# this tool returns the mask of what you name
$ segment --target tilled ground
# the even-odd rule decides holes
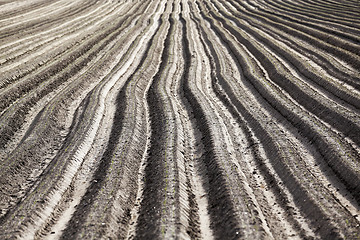
[[[360,8],[357,0],[242,0],[103,0],[0,0],[0,239],[360,239]]]

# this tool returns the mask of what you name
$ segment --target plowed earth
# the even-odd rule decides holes
[[[0,0],[0,239],[360,239],[360,3],[356,0],[121,0]]]

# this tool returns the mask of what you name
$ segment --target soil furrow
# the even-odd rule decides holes
[[[49,0],[0,0],[0,239],[348,239],[360,239],[360,30],[359,3],[355,0],[194,0],[102,0]]]
[[[176,129],[174,129],[174,121],[173,110],[166,101],[167,101],[164,91],[164,83],[160,80],[167,77],[167,70],[168,72],[172,43],[172,36],[174,33],[174,20],[172,12],[174,11],[174,3],[167,2],[166,14],[163,20],[166,27],[166,38],[164,39],[159,67],[153,79],[146,96],[149,108],[149,112],[151,131],[150,146],[144,172],[144,186],[141,205],[137,222],[137,226],[135,238],[140,239],[146,236],[153,238],[174,238],[178,233],[175,223],[179,221],[179,206],[177,210],[174,206],[179,205],[179,190],[177,162],[174,158],[174,141],[177,137]]]
[[[17,3],[17,5],[18,6],[13,7],[12,6],[13,10],[10,9],[12,8],[8,5],[16,5],[13,1],[8,1],[12,3],[9,3],[4,2],[0,3],[4,6],[2,6],[1,16],[0,19],[7,19],[11,17],[14,15],[24,14],[25,12],[29,12],[47,5],[53,3],[51,2],[60,1],[58,0],[45,0],[47,1],[41,0],[43,1],[30,1],[32,2],[27,1],[23,1],[24,3],[25,4],[20,7],[19,6],[21,4]],[[28,4],[27,6],[25,5]]]
[[[314,127],[309,127],[313,124],[312,122],[308,123],[304,122],[305,119],[301,119],[297,117],[294,113],[289,110],[283,111],[286,110],[281,107],[274,105],[277,101],[272,97],[270,97],[269,92],[264,91],[264,89],[258,85],[257,80],[253,77],[251,72],[246,70],[246,67],[244,73],[247,79],[256,84],[254,85],[263,96],[267,99],[269,103],[291,122],[295,126],[302,129],[301,132],[306,133],[311,135],[306,136],[312,144],[315,144],[323,156],[324,156],[328,159],[327,162],[333,169],[342,181],[345,180],[346,185],[348,185],[350,191],[357,196],[357,190],[354,190],[358,187],[356,183],[353,182],[353,179],[356,179],[356,173],[354,172],[352,176],[346,180],[346,175],[341,174],[340,172],[343,172],[347,174],[352,171],[357,171],[357,166],[352,170],[350,166],[343,165],[339,160],[331,160],[335,157],[331,145],[325,143],[325,139],[321,137],[318,132],[314,131]],[[236,53],[237,51],[235,46],[231,43],[225,40],[228,45],[229,43],[230,51],[235,53],[235,58],[240,62],[243,67],[247,65],[245,60],[241,60],[241,54]],[[356,150],[353,154],[357,155]],[[341,141],[340,139],[336,141]],[[219,28],[216,30],[219,31]],[[328,153],[333,152],[330,154]]]
[[[285,90],[290,93],[295,92],[293,93],[305,100],[307,98],[301,93],[297,93],[296,88],[298,86],[292,85],[294,81],[286,80],[285,81],[286,75],[278,71],[276,67],[277,64],[269,62],[273,60],[268,57],[265,59],[261,57],[265,56],[260,49],[254,46],[253,48],[254,44],[250,43],[250,40],[246,40],[245,37],[238,32],[227,23],[223,22],[223,26],[224,24],[230,32],[236,36],[237,40],[242,43],[249,48],[250,51],[254,52],[254,55],[259,57],[262,61],[263,66],[267,69],[276,69],[278,72],[268,70],[269,75],[272,79],[276,79],[280,78],[281,80],[277,81],[273,80]],[[259,36],[256,32],[252,31],[244,25],[240,25],[242,29],[249,31],[253,35],[251,36],[260,37],[259,42],[264,40],[266,44],[272,48],[274,52],[282,53],[286,58],[287,61],[293,63],[297,68],[299,72],[309,79],[315,79],[314,83],[319,83],[323,86],[329,85],[326,81],[322,80],[319,76],[309,71],[303,71],[307,68],[299,62],[300,61],[295,58],[269,41],[267,41]],[[359,104],[359,99],[352,96],[348,96],[350,97],[346,99],[340,99],[343,101],[348,99],[355,108],[358,108]],[[332,111],[325,105],[322,106],[322,102],[318,105],[318,109],[327,108],[322,110],[330,113]],[[332,90],[333,93],[342,92],[342,90],[336,88]],[[348,94],[344,91],[341,97],[343,98]],[[300,101],[300,103],[310,110],[304,103]],[[286,88],[288,87],[293,89],[290,91]],[[324,118],[326,119],[324,115],[321,117],[321,115],[318,117]],[[339,124],[333,123],[334,126]],[[352,126],[356,129],[356,125]],[[334,114],[338,114],[335,111]],[[353,124],[352,122],[348,124]],[[218,16],[215,16],[216,19]],[[281,75],[283,75],[283,79]],[[345,133],[347,132],[345,129]]]
[[[249,50],[253,51],[255,56],[259,57],[259,61],[263,64],[264,68],[266,68],[270,78],[278,85],[285,90],[297,101],[305,107],[305,108],[333,126],[350,138],[357,144],[359,141],[358,134],[354,134],[350,133],[358,128],[357,123],[347,119],[345,120],[344,116],[337,112],[331,109],[327,106],[321,103],[314,98],[309,99],[311,96],[299,89],[301,87],[297,85],[291,78],[286,76],[286,72],[280,72],[278,66],[271,62],[271,59],[270,59],[251,43],[242,36],[231,27],[227,24],[224,23],[236,37],[236,39],[249,48]],[[339,123],[344,121],[348,123],[351,128],[347,128]],[[214,16],[213,12],[209,13],[216,18],[220,18],[218,16]],[[329,116],[334,114],[334,116],[330,121]],[[311,101],[312,105],[309,105]]]
[[[328,35],[319,33],[319,32],[305,28],[295,24],[292,24],[289,22],[280,18],[273,17],[272,15],[260,12],[260,13],[255,11],[248,6],[241,2],[236,2],[241,6],[247,11],[249,16],[251,16],[255,18],[259,18],[266,23],[272,24],[272,25],[285,32],[292,35],[304,40],[310,44],[315,46],[336,56],[340,57],[351,66],[357,69],[359,64],[358,48],[358,46],[354,46],[355,48],[349,46],[349,48],[345,50],[347,47],[346,42],[340,41],[338,39],[330,37],[330,35],[328,39]],[[336,46],[344,46],[344,48],[340,48]]]
[[[87,3],[80,4],[76,7],[69,4],[68,9],[65,8],[63,9],[67,11],[64,11],[58,14],[54,14],[54,19],[49,19],[45,17],[46,18],[38,20],[30,21],[26,21],[25,23],[19,24],[19,27],[13,27],[9,29],[1,29],[0,27],[0,40],[1,42],[6,41],[8,37],[9,38],[19,33],[25,34],[34,33],[34,29],[38,32],[41,28],[48,27],[55,25],[68,18],[73,17],[80,14],[85,10],[86,10],[95,4],[94,0]],[[60,9],[62,10],[62,8],[60,5]],[[41,17],[41,12],[40,15]]]
[[[35,103],[55,89],[71,77],[87,67],[91,61],[97,58],[99,53],[103,50],[118,36],[123,34],[123,30],[131,24],[131,20],[136,18],[136,14],[132,14],[134,18],[121,19],[117,25],[106,32],[101,34],[94,39],[80,47],[80,49],[70,54],[65,61],[57,61],[45,68],[47,69],[34,76],[28,78],[30,82],[26,83],[23,83],[21,87],[17,86],[12,88],[13,90],[8,90],[8,94],[1,95],[4,101],[2,101],[2,107],[10,106],[1,114],[1,135],[0,148],[4,148],[6,144],[23,123],[24,116],[28,113],[30,109]],[[14,101],[18,100],[15,105],[9,105]],[[103,39],[100,43],[96,42]]]
[[[7,156],[7,161],[3,160],[1,164],[5,164],[8,160],[12,160],[11,164],[14,168],[19,170],[23,167],[22,178],[29,178],[28,174],[31,170],[26,166],[35,160],[40,164],[42,169],[47,161],[45,156],[41,157],[44,162],[42,164],[39,159],[35,158],[40,156],[32,152],[32,156],[23,154],[29,150],[26,149],[41,149],[45,146],[55,144],[51,139],[53,135],[49,134],[49,132],[54,131],[54,133],[59,132],[61,137],[64,133],[64,122],[53,123],[62,113],[70,110],[63,110],[71,105],[70,103],[75,100],[73,94],[80,91],[86,93],[85,89],[92,83],[85,81],[87,77],[89,77],[90,72],[86,74],[82,73],[82,81],[74,82],[62,91],[58,96],[58,98],[54,98],[43,111],[39,113],[38,117],[34,119],[34,123],[29,129],[15,150]],[[102,63],[98,58],[96,62],[99,67],[109,67],[103,64],[109,62],[103,61],[107,58],[104,58]],[[13,161],[17,156],[19,160],[23,158],[22,165],[19,165],[19,162]],[[100,77],[101,71],[98,73],[92,73],[94,78]],[[18,182],[18,187],[22,188],[20,178]],[[47,144],[42,146],[38,143],[43,141]],[[35,183],[33,182],[30,176],[30,185]],[[119,42],[117,48],[121,47],[121,42]],[[10,197],[15,198],[18,194],[16,194]],[[10,189],[10,191],[14,191],[15,189]],[[95,69],[90,68],[93,72]],[[14,163],[18,165],[14,167]],[[5,183],[2,187],[6,187]],[[110,54],[106,57],[109,58]],[[59,144],[59,139],[57,139],[58,143]],[[95,107],[96,105],[91,106]]]
[[[44,53],[52,52],[56,48],[62,43],[61,45],[65,45],[65,41],[73,40],[71,41],[73,42],[81,40],[80,36],[84,36],[83,31],[85,32],[97,27],[121,9],[117,6],[110,6],[105,6],[99,7],[76,18],[70,19],[61,25],[38,34],[34,34],[30,36],[3,46],[2,45],[2,50],[7,49],[0,54],[2,59],[1,66],[3,66],[4,72],[8,76],[5,81],[13,80],[14,76],[9,75],[13,73],[13,68],[16,67],[20,70],[29,72],[31,68],[35,68],[36,65],[47,62],[46,58],[40,60],[38,56],[40,55],[44,58]],[[2,83],[2,87],[9,83],[6,82]],[[31,60],[31,64],[27,63]]]
[[[251,23],[251,27],[255,25],[274,37],[278,37],[280,41],[284,41],[284,38],[287,39],[286,44],[289,42],[299,47],[301,51],[298,48],[294,49],[298,52],[304,51],[309,51],[309,46],[304,43],[303,44],[297,39],[289,35],[284,32],[262,22],[250,17],[248,17],[244,14],[238,14],[237,10],[232,8],[228,7],[231,13],[237,18]],[[343,81],[358,89],[358,82],[359,76],[352,76],[343,71],[339,71],[340,69],[334,63],[335,59],[330,56],[321,52],[317,51],[318,52],[312,51],[309,54],[310,57],[319,64],[328,63],[323,67],[329,72],[328,68],[333,69],[332,74]],[[335,88],[334,87],[330,88],[325,84],[320,84],[325,81],[323,81],[321,76],[314,77],[314,73],[308,73],[310,72],[302,69],[302,68],[306,69],[309,68],[295,57],[293,57],[288,53],[281,49],[276,51],[284,56],[290,56],[291,58],[290,62],[294,63],[302,73],[310,79],[314,79],[314,82],[319,82],[321,87],[325,88],[336,94],[336,90],[330,90]],[[270,42],[270,46],[275,46],[278,50],[279,47],[267,40],[264,41],[265,38],[259,36],[259,33],[257,30],[255,36],[258,36],[262,39],[262,42],[268,43],[268,46]],[[249,30],[249,27],[245,26],[237,21],[240,25],[245,27],[245,29]],[[330,80],[326,82],[329,84]],[[337,89],[342,87],[338,86]],[[345,91],[345,97],[347,94]]]
[[[233,87],[227,87],[224,89],[233,89]],[[324,225],[322,226],[326,226],[327,224],[328,223],[323,223]],[[323,235],[325,232],[325,228],[323,228],[323,232],[324,230]],[[241,109],[242,110],[238,110],[241,112],[245,111]],[[290,182],[294,181],[295,184],[297,181],[293,180]],[[260,127],[259,125],[258,127],[254,128],[256,129]],[[275,147],[274,145],[273,148],[270,149],[275,149]],[[284,166],[280,169],[282,169],[286,166]],[[289,181],[285,181],[283,182],[288,182],[289,184]],[[280,157],[281,160],[281,157],[279,156],[277,157],[278,158]],[[271,139],[270,135],[269,138],[270,139]],[[313,203],[315,207],[315,205],[313,202],[312,205]],[[301,209],[304,210],[304,209],[305,208]],[[261,139],[263,138],[262,136]],[[234,99],[236,98],[232,98]],[[232,100],[234,101],[236,100]],[[263,134],[265,134],[264,132]],[[280,171],[279,169],[278,171]],[[321,214],[323,214],[322,212]],[[272,101],[273,103],[273,100]],[[282,171],[283,173],[283,170]]]
[[[270,8],[276,11],[279,9],[284,13],[292,13],[299,19],[303,19],[309,21],[311,20],[314,23],[324,26],[326,26],[341,30],[346,33],[352,33],[356,35],[354,36],[359,36],[360,32],[356,29],[348,27],[342,22],[342,23],[338,22],[333,18],[322,18],[320,14],[318,12],[316,15],[312,13],[307,13],[303,6],[301,9],[298,8],[294,5],[287,4],[286,1],[282,1],[280,5],[278,1],[267,1],[265,0],[264,3],[266,7],[272,7]]]
[[[147,84],[144,75],[152,75],[146,70],[152,60],[146,58],[152,55],[154,50],[152,46],[158,36],[154,34],[146,46],[146,50],[141,60],[137,66],[137,70],[130,76],[122,88],[117,97],[117,108],[114,120],[113,130],[110,136],[109,143],[98,168],[94,175],[94,179],[79,205],[70,222],[69,226],[61,237],[66,239],[70,236],[77,236],[78,238],[91,237],[95,237],[99,234],[108,234],[111,236],[125,236],[126,230],[130,223],[130,210],[134,205],[136,194],[136,186],[125,186],[119,188],[118,184],[126,184],[126,178],[130,178],[129,183],[136,181],[134,173],[139,169],[139,165],[142,157],[142,152],[146,149],[140,150],[146,140],[144,133],[145,127],[140,123],[145,121],[145,117],[142,112],[144,106],[138,102],[143,98],[143,92],[147,87],[141,85]],[[128,201],[128,208],[123,203],[114,209],[121,207],[123,212],[115,212],[114,221],[121,221],[123,225],[118,229],[111,230],[112,226],[106,224],[110,222],[112,205],[122,203]],[[97,217],[100,212],[104,214],[101,218],[101,222],[102,230],[97,232],[89,231],[89,229],[100,226],[92,224],[92,218]],[[86,231],[77,232],[80,223]],[[160,30],[161,22],[157,24],[157,19],[153,20]],[[124,194],[132,197],[129,199],[124,198]],[[106,231],[106,227],[110,227],[111,232]],[[123,167],[129,169],[125,173]],[[154,65],[150,69],[154,72]],[[123,189],[128,188],[127,192]],[[119,116],[123,119],[121,122]],[[109,182],[109,179],[115,180]],[[122,126],[117,125],[122,123]],[[130,99],[125,101],[128,97]]]
[[[218,84],[216,79],[220,78],[219,74],[220,70],[219,63],[217,60],[215,50],[204,29],[202,26],[198,26],[201,29],[202,35],[207,46],[211,50],[208,50],[207,54],[212,64],[212,70],[211,74],[213,87],[216,95],[227,107],[229,111],[234,117],[241,125],[242,130],[243,130],[247,140],[249,142],[247,146],[245,144],[245,149],[244,153],[250,149],[253,151],[256,156],[254,156],[258,163],[257,166],[263,173],[266,177],[267,182],[270,182],[274,190],[276,189],[278,201],[282,207],[284,203],[289,202],[284,194],[281,189],[277,186],[273,176],[270,174],[269,170],[265,168],[263,163],[265,160],[261,158],[258,147],[256,141],[248,128],[246,123],[231,103],[229,99],[225,96],[219,88]],[[293,224],[296,229],[300,230],[300,226],[292,218],[290,223]],[[279,227],[277,225],[277,229],[272,230],[275,235],[280,234],[277,232]],[[244,144],[245,140],[242,140],[241,145]],[[274,228],[271,224],[269,228]],[[285,219],[282,219],[283,225]],[[253,171],[256,172],[256,167]],[[284,208],[289,206],[285,205]],[[223,59],[227,59],[224,56]],[[199,22],[201,20],[197,19]],[[253,174],[253,172],[250,173]]]
[[[194,115],[195,120],[195,124],[200,131],[202,144],[204,149],[201,158],[197,159],[203,183],[208,193],[208,198],[210,222],[210,226],[215,237],[237,238],[238,237],[259,236],[263,232],[256,218],[256,213],[251,212],[251,205],[246,205],[241,195],[241,187],[239,176],[230,176],[231,163],[225,160],[228,153],[220,149],[222,142],[216,138],[224,138],[225,129],[216,129],[212,121],[220,117],[210,113],[213,111],[214,103],[210,103],[212,107],[206,107],[206,100],[201,97],[203,90],[197,89],[195,80],[206,76],[197,76],[190,69],[196,69],[201,66],[195,67],[203,61],[196,62],[189,49],[185,48],[190,44],[190,48],[196,47],[189,43],[189,35],[194,36],[194,30],[187,30],[187,28],[191,29],[191,25],[186,18],[181,15],[184,23],[184,41],[183,45],[185,46],[184,56],[185,60],[190,62],[189,68],[185,67],[183,88],[185,98],[191,108],[189,111]],[[240,217],[239,211],[245,211],[249,211],[249,216],[245,216]],[[233,187],[229,182],[233,183],[238,182]],[[204,89],[209,88],[204,85]],[[218,184],[223,186],[221,189]],[[200,85],[205,84],[199,82]]]

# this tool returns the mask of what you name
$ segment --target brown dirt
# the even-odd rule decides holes
[[[357,1],[287,0],[196,0],[146,1],[132,0],[80,1],[60,0],[0,1],[0,239],[360,239],[360,17]]]

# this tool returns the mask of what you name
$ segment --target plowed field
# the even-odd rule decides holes
[[[42,0],[0,0],[0,239],[360,239],[360,2],[356,0]]]

